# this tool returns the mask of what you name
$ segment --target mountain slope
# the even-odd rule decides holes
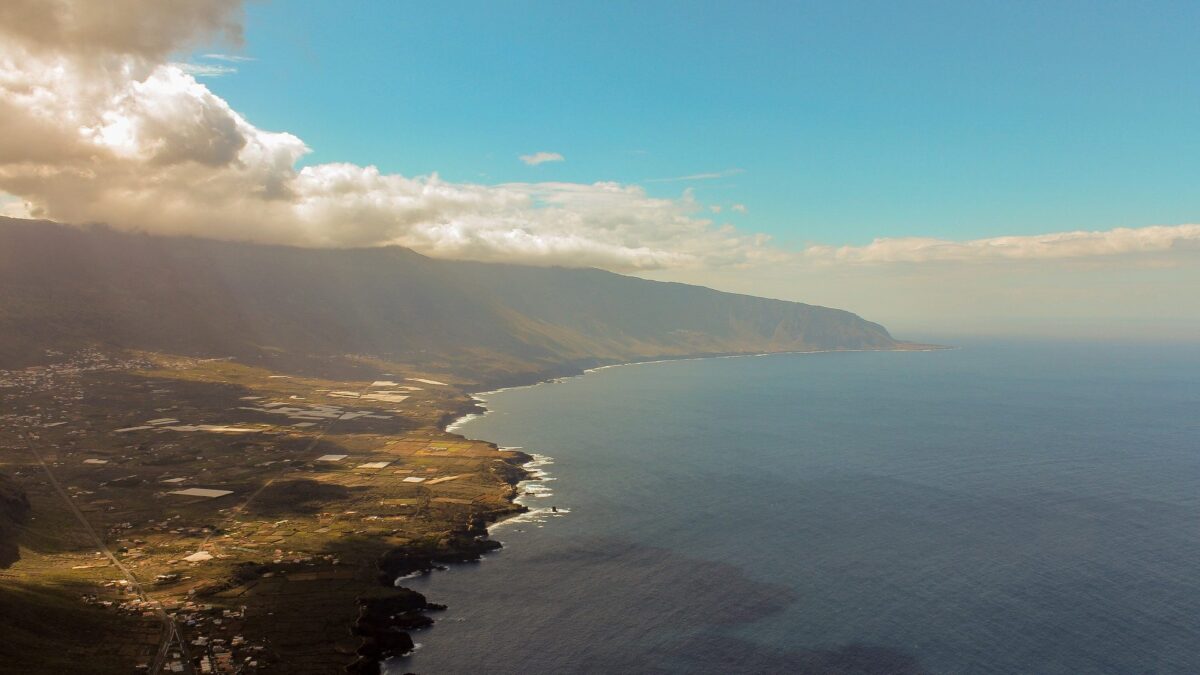
[[[93,344],[187,354],[243,356],[276,351],[307,355],[366,354],[394,360],[477,357],[505,359],[531,367],[697,354],[830,349],[901,349],[884,328],[846,311],[720,292],[701,287],[649,281],[592,269],[548,268],[436,260],[399,247],[346,250],[320,250],[119,233],[103,228],[80,229],[41,221],[0,219],[0,364],[32,363],[48,348],[71,348]]]

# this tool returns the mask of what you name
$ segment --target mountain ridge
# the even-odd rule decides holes
[[[501,367],[533,371],[576,362],[611,362],[705,354],[852,349],[903,349],[912,345],[894,340],[884,327],[842,310],[731,293],[679,283],[651,281],[591,268],[543,267],[432,259],[405,248],[316,249],[125,233],[98,226],[83,228],[49,222],[0,218],[0,364],[35,363],[46,350],[96,345],[194,355],[252,356],[275,352],[309,355],[363,354],[395,361],[474,359],[508,364]]]

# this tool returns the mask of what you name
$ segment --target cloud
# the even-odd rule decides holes
[[[650,183],[679,182],[710,180],[733,176],[745,173],[745,170],[740,168],[731,168],[724,170],[715,172],[701,173],[675,177],[646,179],[642,182]]]
[[[0,193],[0,216],[15,218],[29,218],[30,214],[29,209],[27,204],[19,199],[10,195]]]
[[[201,56],[205,59],[236,63],[248,62],[257,60],[252,57],[240,55],[234,55],[215,53],[206,53]]]
[[[217,63],[198,63],[194,62],[176,63],[171,63],[184,72],[195,77],[220,77],[237,73],[238,69],[235,64],[254,61],[253,57],[215,53],[205,53],[200,58],[209,61],[217,61]]]
[[[518,156],[520,160],[527,165],[534,166],[549,162],[560,162],[565,161],[565,157],[561,153],[540,151],[532,154]]]
[[[747,208],[744,204],[736,203],[731,206],[731,210],[735,212],[742,213],[747,213]]]
[[[17,46],[40,56],[83,56],[103,59],[102,67],[118,65],[111,57],[126,56],[160,62],[171,53],[215,39],[222,39],[239,46],[242,41],[242,1],[237,0],[109,0],[100,3],[89,0],[5,0],[0,6],[0,31]]]
[[[1142,254],[1163,253],[1181,247],[1200,247],[1200,225],[1186,224],[1173,226],[1150,226],[1138,228],[1117,228],[1105,231],[1075,231],[1023,236],[1006,236],[964,241],[953,241],[930,238],[880,238],[864,246],[809,246],[803,254],[809,259],[833,262],[860,263],[920,263],[946,261],[1045,260],[1057,260]]]
[[[170,57],[215,40],[241,43],[241,5],[231,0],[114,0],[117,6],[85,0],[13,0],[0,5],[0,140],[0,193],[6,193],[4,211],[73,223],[101,223],[128,230],[319,247],[404,245],[433,256],[637,270],[672,266],[741,265],[778,256],[765,238],[714,225],[688,191],[673,199],[650,197],[641,187],[611,183],[521,183],[490,185],[446,182],[437,175],[407,177],[344,162],[298,166],[310,148],[293,134],[260,130],[195,78],[225,73],[243,58],[214,53],[205,56],[212,64],[172,64]],[[529,164],[563,160],[562,154],[541,152],[521,158]]]
[[[710,205],[709,210],[715,214],[720,214],[723,210],[722,206],[718,205]]]
[[[171,64],[184,72],[195,77],[219,77],[236,73],[238,69],[231,66],[220,64],[175,63]]]

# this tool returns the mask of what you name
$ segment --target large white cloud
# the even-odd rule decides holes
[[[588,184],[542,183],[491,186],[447,183],[436,175],[413,178],[382,173],[374,167],[337,163],[296,168],[309,148],[296,136],[259,130],[194,78],[194,70],[169,61],[174,52],[219,36],[238,41],[240,3],[224,0],[169,2],[154,0],[99,3],[89,0],[15,1],[0,8],[0,147],[0,190],[24,199],[29,215],[76,223],[102,222],[119,228],[265,242],[330,247],[402,244],[435,256],[608,267],[628,270],[684,265],[742,263],[780,255],[767,247],[765,239],[715,226],[687,193],[677,199],[653,199],[640,187],[607,183]]]

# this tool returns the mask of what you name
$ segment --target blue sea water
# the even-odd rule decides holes
[[[464,424],[458,432],[553,458],[530,506],[560,512],[494,529],[505,548],[481,561],[404,582],[450,608],[436,615],[437,625],[416,635],[418,651],[388,664],[388,672],[453,673],[1200,673],[1200,348],[1195,346],[1003,343],[979,342],[951,351],[908,353],[823,353],[667,362],[605,369],[570,380],[485,395],[490,414]]]

